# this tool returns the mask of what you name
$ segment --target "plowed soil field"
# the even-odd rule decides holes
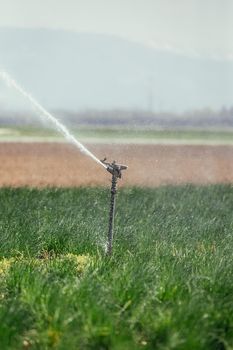
[[[106,156],[110,161],[114,159],[121,163],[129,165],[129,169],[124,173],[121,185],[133,186],[133,185],[150,187],[168,184],[192,183],[197,184],[224,183],[233,183],[233,146],[215,146],[167,145],[116,145],[90,144],[89,148],[98,157],[102,159]],[[109,185],[111,175],[91,159],[80,153],[74,146],[63,143],[33,143],[1,142],[0,147],[0,186],[31,186],[36,187],[57,186],[61,187],[72,186],[82,186]]]

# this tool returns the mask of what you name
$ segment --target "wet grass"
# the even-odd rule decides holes
[[[233,233],[233,187],[229,185],[201,187],[186,186],[151,189],[124,189],[119,192],[117,204],[116,231],[113,256],[109,259],[103,254],[107,229],[109,189],[49,189],[45,190],[27,189],[1,189],[0,194],[0,343],[1,349],[129,349],[215,349],[233,349],[233,259],[232,255]]]

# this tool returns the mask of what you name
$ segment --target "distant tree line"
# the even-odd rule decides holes
[[[52,111],[61,121],[73,127],[77,126],[90,127],[125,127],[158,128],[165,128],[169,129],[182,128],[233,128],[233,107],[229,108],[223,107],[221,110],[215,111],[209,108],[198,110],[188,111],[181,114],[170,112],[159,112],[155,113],[141,110],[122,110],[118,109],[112,110],[88,110],[76,112],[72,111],[58,110]],[[36,126],[41,125],[40,119],[31,113],[28,112],[0,111],[0,126],[20,126],[31,125]]]

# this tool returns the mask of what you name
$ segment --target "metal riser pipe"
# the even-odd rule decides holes
[[[107,243],[107,254],[110,255],[112,254],[113,233],[114,227],[115,208],[116,197],[117,187],[117,177],[113,175],[112,177],[111,196],[110,204],[109,221],[108,242]]]
[[[114,161],[112,163],[106,162],[106,158],[100,161],[105,165],[107,171],[112,174],[111,196],[110,204],[109,223],[109,225],[107,246],[106,252],[108,256],[112,254],[113,237],[114,224],[115,208],[116,195],[117,189],[117,180],[122,177],[122,170],[126,170],[128,168],[126,165],[118,164]]]

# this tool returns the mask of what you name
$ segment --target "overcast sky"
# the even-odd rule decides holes
[[[0,26],[33,27],[40,27],[66,29],[77,31],[112,34],[153,46],[169,50],[174,50],[193,55],[206,55],[218,58],[233,59],[233,0],[0,0]]]

